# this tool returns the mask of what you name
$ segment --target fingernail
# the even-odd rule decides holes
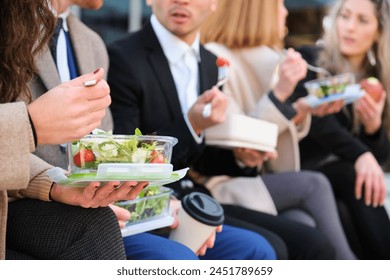
[[[95,80],[91,80],[83,82],[83,84],[86,88],[87,87],[93,86],[97,84],[97,81]]]
[[[102,68],[100,68],[96,69],[93,73],[93,74],[97,74],[100,70]]]

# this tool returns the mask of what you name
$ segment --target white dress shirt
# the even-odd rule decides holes
[[[198,65],[200,61],[200,45],[199,34],[197,34],[196,38],[192,45],[189,45],[168,31],[158,20],[155,15],[151,15],[151,23],[154,30],[165,55],[169,63],[169,65],[176,87],[184,119],[194,138],[197,143],[202,143],[203,139],[203,134],[200,136],[196,134],[189,121],[187,114],[192,105],[195,103],[198,97],[199,89],[199,70]]]
[[[67,18],[70,12],[69,8],[66,11],[59,15],[58,16],[58,17],[63,19],[62,25],[57,42],[56,50],[55,54],[56,54],[55,60],[56,58],[56,63],[58,71],[58,72],[61,82],[65,82],[70,80],[70,73],[68,63],[67,45],[64,31],[68,32]]]

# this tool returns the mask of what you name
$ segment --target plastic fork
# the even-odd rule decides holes
[[[325,75],[327,77],[332,76],[332,74],[327,70],[321,67],[318,67],[310,64],[306,62],[307,66],[307,69],[314,72]],[[287,49],[283,49],[283,51],[281,51],[281,57],[283,58],[288,54],[288,50]]]
[[[222,86],[227,82],[228,78],[228,66],[221,66],[223,67],[218,67],[218,80],[216,84],[214,85],[218,88]],[[207,103],[203,108],[202,115],[205,118],[211,117],[210,116],[212,112],[212,107],[211,103]]]
[[[307,63],[307,66],[308,70],[321,74],[325,75],[327,77],[331,76],[331,73],[325,69],[321,67],[317,67]]]

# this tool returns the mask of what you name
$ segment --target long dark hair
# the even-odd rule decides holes
[[[27,84],[32,77],[35,71],[34,58],[43,47],[47,44],[54,29],[55,19],[53,14],[49,7],[49,0],[0,0],[0,103],[12,102],[15,101],[20,97],[26,97],[30,100],[30,95]]]

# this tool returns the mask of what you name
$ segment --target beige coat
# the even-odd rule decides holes
[[[299,148],[298,143],[300,139],[307,135],[310,127],[310,116],[297,128],[293,122],[284,117],[269,98],[267,94],[275,83],[277,78],[276,71],[277,66],[280,60],[280,55],[275,51],[267,47],[261,47],[236,50],[230,50],[223,46],[215,43],[206,44],[206,48],[213,52],[218,56],[224,57],[230,61],[229,74],[229,79],[225,86],[223,91],[230,97],[229,102],[229,112],[241,113],[278,124],[279,131],[277,148],[278,154],[278,159],[271,162],[268,167],[271,171],[277,172],[286,171],[298,171],[300,168]]]
[[[1,146],[0,153],[0,259],[5,259],[5,241],[7,210],[8,203],[6,190],[8,190],[8,197],[17,198],[28,197],[48,201],[50,188],[52,183],[45,172],[52,166],[31,153],[34,149],[33,138],[25,104],[21,102],[9,104],[0,104],[0,142]],[[76,58],[79,63],[78,68],[81,74],[89,73],[100,67],[104,68],[107,74],[108,66],[108,57],[104,42],[96,33],[92,31],[71,14],[68,19],[68,24]],[[29,84],[34,100],[48,90],[60,84],[60,79],[50,51],[46,48],[37,60],[39,76]],[[47,159],[53,158],[52,164],[64,166],[63,161],[67,159],[60,152],[58,145],[39,146],[36,152],[38,156]],[[102,128],[106,130],[112,129],[112,118],[110,113],[107,109],[107,114],[102,123]]]
[[[30,153],[34,148],[34,142],[25,104],[21,101],[16,103],[0,104],[0,143],[1,147],[0,152],[0,259],[5,259],[5,242],[8,204],[7,197],[7,190],[13,197],[27,197],[48,200],[48,195],[50,190],[51,184],[44,172],[51,166]]]
[[[299,147],[298,143],[300,139],[307,135],[310,125],[310,117],[308,116],[299,127],[285,117],[268,97],[268,93],[277,81],[277,68],[280,61],[280,55],[275,51],[266,47],[261,47],[236,50],[231,50],[220,44],[211,43],[204,46],[217,56],[227,59],[230,63],[228,81],[222,90],[229,98],[229,106],[228,113],[239,113],[275,123],[278,127],[277,159],[266,163],[265,168],[268,172],[298,171],[300,168]],[[238,205],[254,210],[276,215],[277,211],[269,192],[260,177],[232,178],[228,176],[217,176],[205,179],[205,185],[216,199],[222,203]]]

